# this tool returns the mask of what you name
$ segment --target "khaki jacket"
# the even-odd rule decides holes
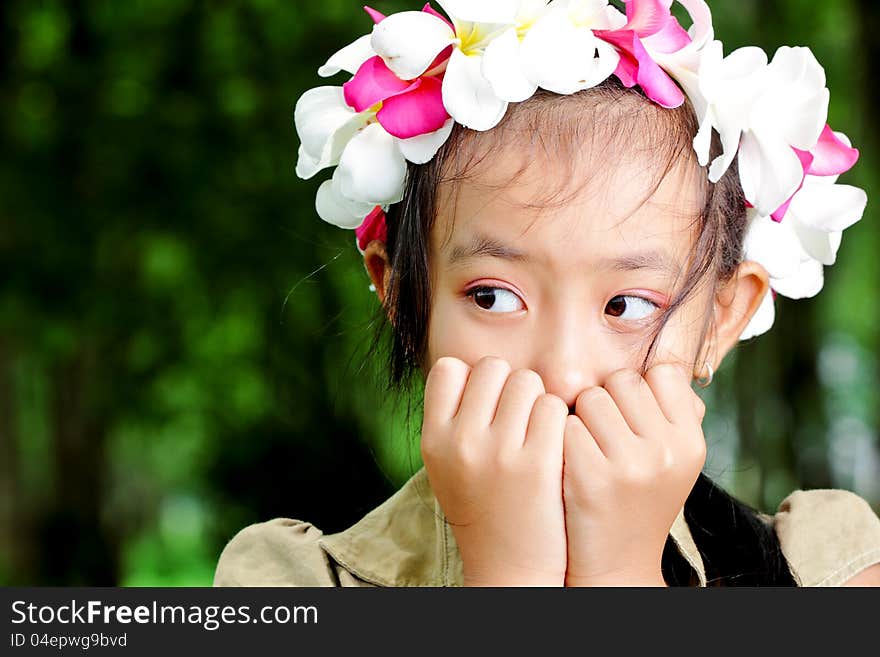
[[[244,528],[226,545],[220,557],[214,577],[214,586],[283,586],[322,587],[327,586],[442,587],[462,585],[462,564],[452,532],[430,487],[424,467],[395,494],[347,530],[329,536],[306,521],[280,518]],[[773,524],[795,579],[803,586],[839,586],[866,567],[880,562],[880,520],[865,500],[851,492],[832,488],[793,492],[780,505],[776,515],[761,517]],[[696,572],[701,587],[707,585],[703,563],[681,511],[670,531],[676,547]]]

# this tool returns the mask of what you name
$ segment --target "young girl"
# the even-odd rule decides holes
[[[864,191],[835,182],[859,158],[846,137],[826,126],[829,97],[823,70],[807,48],[781,48],[771,62],[759,48],[744,48],[725,57],[703,0],[681,0],[693,24],[686,32],[671,13],[672,0],[628,0],[623,13],[605,0],[441,0],[444,16],[430,7],[386,17],[370,9],[374,32],[334,55],[319,72],[327,77],[344,70],[355,76],[343,87],[323,87],[307,92],[297,105],[296,122],[302,144],[297,172],[304,178],[336,165],[317,195],[317,211],[326,222],[357,230],[358,247],[391,328],[390,380],[400,386],[425,374],[421,451],[425,466],[391,498],[346,531],[328,536],[304,520],[279,519],[245,528],[226,546],[217,567],[215,585],[379,586],[453,586],[880,585],[880,521],[865,500],[846,490],[793,491],[771,517],[730,497],[701,473],[707,451],[701,424],[706,409],[691,384],[707,385],[736,344],[771,329],[776,295],[814,297],[822,287],[823,267],[834,263],[843,231],[861,218],[866,202]]]

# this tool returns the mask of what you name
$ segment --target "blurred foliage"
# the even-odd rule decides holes
[[[406,421],[407,400],[386,399],[380,366],[365,357],[378,309],[350,235],[322,223],[312,209],[318,181],[300,182],[293,170],[298,145],[291,117],[299,94],[321,83],[314,72],[333,51],[371,29],[357,2],[257,0],[6,0],[0,8],[0,474],[0,584],[208,585],[221,547],[240,527],[276,516],[307,519],[328,533],[346,528],[378,504],[420,466],[414,424]],[[845,486],[880,504],[878,441],[878,246],[877,214],[871,205],[864,221],[849,231],[824,293],[813,302],[782,302],[775,332],[739,349],[708,392],[709,473],[743,499],[770,511],[793,488]],[[832,92],[831,122],[862,148],[863,162],[847,179],[877,194],[877,131],[873,117],[880,10],[868,2],[714,0],[717,30],[727,46],[809,44],[826,67]],[[385,13],[414,7],[412,3],[381,1],[374,6]]]

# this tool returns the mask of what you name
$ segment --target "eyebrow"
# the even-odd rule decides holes
[[[528,253],[504,244],[496,239],[485,235],[476,235],[467,243],[459,243],[450,250],[448,262],[450,266],[456,266],[477,258],[489,257],[518,262],[528,262],[534,259]],[[648,270],[675,275],[681,272],[681,266],[665,252],[657,250],[651,250],[615,257],[604,258],[598,261],[595,267],[596,271],[623,272]]]

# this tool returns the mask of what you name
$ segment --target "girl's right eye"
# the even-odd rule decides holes
[[[485,311],[498,314],[518,312],[525,309],[525,305],[518,295],[505,288],[491,287],[477,287],[466,292],[466,295],[474,300],[475,304]]]

